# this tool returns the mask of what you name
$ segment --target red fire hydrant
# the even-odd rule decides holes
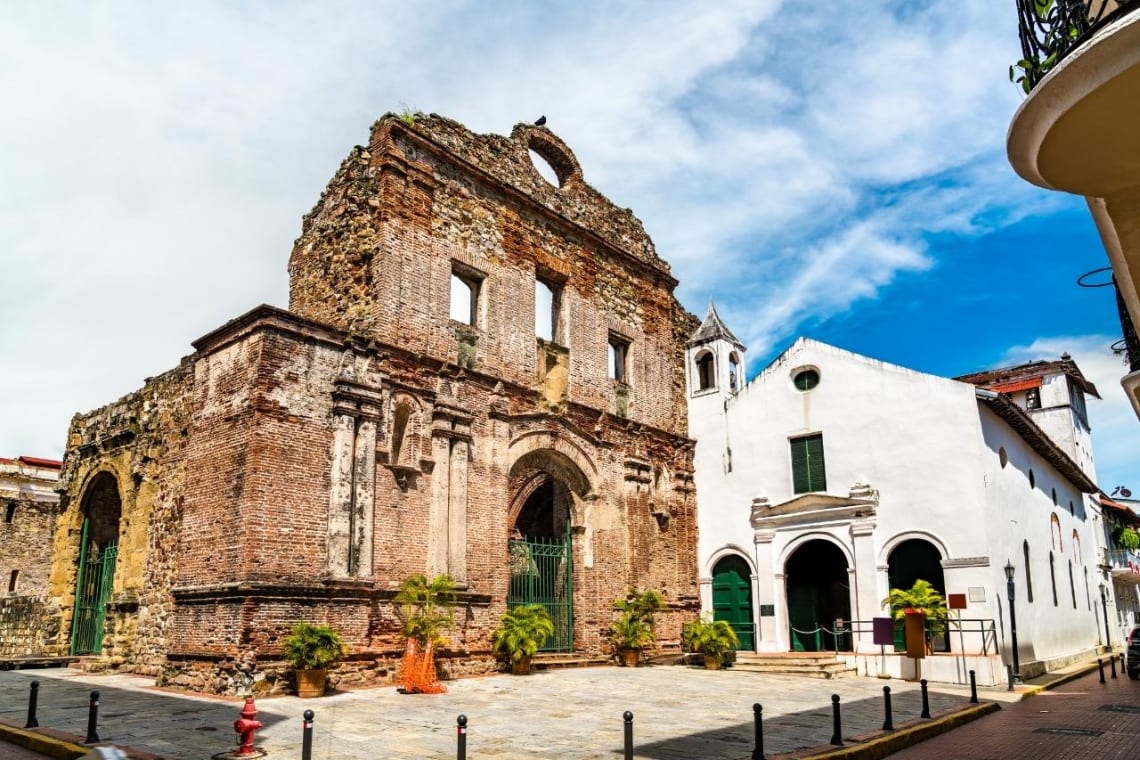
[[[263,727],[262,723],[255,719],[257,712],[253,697],[247,697],[239,718],[234,721],[234,729],[239,735],[240,744],[237,752],[238,756],[254,754],[254,748],[255,732]]]

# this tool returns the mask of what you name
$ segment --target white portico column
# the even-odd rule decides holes
[[[783,573],[776,574],[773,540],[776,532],[770,529],[757,529],[754,538],[754,556],[757,575],[755,586],[755,598],[754,621],[757,627],[756,646],[758,651],[783,651],[788,643],[781,641],[781,632],[786,639],[787,616],[784,604],[776,601],[783,588]],[[765,607],[775,610],[775,616],[765,616],[761,614]]]
[[[875,523],[873,519],[856,519],[851,524],[850,531],[852,539],[854,563],[854,575],[852,579],[853,601],[852,616],[854,620],[869,622],[874,617],[880,614],[882,596],[878,595],[877,564],[874,548],[874,535]],[[874,650],[872,632],[868,625],[861,633],[856,644],[856,651]]]

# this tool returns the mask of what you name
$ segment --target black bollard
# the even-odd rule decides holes
[[[970,703],[976,704],[979,702],[977,694],[976,677],[974,669],[969,671],[971,692]]]
[[[99,743],[100,739],[97,732],[97,719],[100,693],[97,691],[91,691],[90,696],[87,735],[84,743],[89,744]]]
[[[27,720],[25,728],[34,728],[39,726],[36,714],[37,710],[39,682],[34,680],[30,685],[30,689],[28,707]]]
[[[1122,651],[1119,656],[1120,658],[1120,669],[1122,673],[1126,672],[1126,664],[1125,655]]]
[[[1117,677],[1116,660],[1115,656],[1111,656],[1110,658],[1111,674],[1111,678],[1116,679]]]
[[[883,686],[885,719],[882,728],[883,731],[894,731],[892,712],[891,691],[889,686]]]
[[[633,760],[633,714],[629,711],[623,712],[624,728],[624,760]]]
[[[1007,691],[1014,692],[1014,679],[1013,674],[1012,665],[1006,665],[1008,686]]]
[[[1099,674],[1099,682],[1102,684],[1106,683],[1103,660],[1099,658],[1097,662]]]
[[[831,698],[833,709],[833,734],[830,741],[831,745],[843,745],[842,737],[840,707],[840,696],[834,693]]]
[[[312,741],[314,712],[311,710],[306,710],[303,714],[302,760],[312,760]]]
[[[751,760],[766,760],[764,749],[762,725],[762,707],[760,703],[754,703],[753,707],[754,717],[755,746],[751,756]]]
[[[466,741],[468,718],[462,714],[457,717],[457,760],[466,760]]]
[[[927,679],[921,679],[920,681],[922,704],[922,711],[920,717],[927,719],[931,717],[929,708],[928,689]]]

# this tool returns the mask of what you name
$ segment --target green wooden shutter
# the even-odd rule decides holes
[[[822,434],[790,440],[793,477],[793,489],[795,494],[826,490],[825,465]]]

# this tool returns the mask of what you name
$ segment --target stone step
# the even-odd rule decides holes
[[[543,655],[539,654],[532,661],[532,667],[536,670],[546,670],[570,668],[599,666],[608,664],[610,660],[600,657],[592,657],[584,655],[564,654]]]
[[[738,664],[731,669],[746,672],[752,672],[773,675],[782,675],[811,678],[832,679],[856,676],[858,671],[854,668],[849,668],[845,666],[841,666],[835,669],[800,669],[788,667],[781,667],[776,665],[768,666],[742,666]]]

